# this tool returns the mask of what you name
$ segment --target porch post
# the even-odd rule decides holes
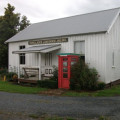
[[[39,53],[39,80],[41,80],[41,53]]]
[[[18,78],[20,78],[20,62],[19,53],[18,56]]]

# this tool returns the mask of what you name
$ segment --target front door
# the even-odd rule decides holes
[[[61,82],[62,89],[63,88],[69,89],[69,85],[70,81],[69,83],[70,75],[70,67],[69,69],[70,65],[70,62],[69,57],[64,57],[66,56],[62,57],[61,61],[62,65],[61,69],[62,68],[61,74],[62,72],[61,79],[62,77]]]

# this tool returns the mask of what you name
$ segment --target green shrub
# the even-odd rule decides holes
[[[38,80],[38,85],[39,87],[48,88],[54,89],[58,88],[58,82],[57,81],[49,80]]]
[[[55,66],[53,66],[53,75],[50,79],[54,81],[58,81],[58,68]]]
[[[8,81],[12,81],[13,80],[13,76],[16,75],[16,76],[18,75],[14,72],[8,72],[8,69],[4,68],[0,68],[0,80],[3,80],[4,76],[6,76],[6,78]]]
[[[96,70],[97,69],[92,68],[92,69],[87,66],[89,65],[86,65],[84,61],[80,60],[71,67],[71,75],[70,84],[70,88],[73,90],[96,90],[97,83],[98,79],[98,74]]]
[[[14,76],[17,76],[17,74],[13,72],[9,72],[3,75],[5,75],[7,79],[7,81],[14,81]]]
[[[8,72],[6,75],[6,76],[8,79],[12,79],[14,75],[18,75],[16,73],[12,72]]]
[[[3,76],[7,74],[8,72],[6,68],[1,68],[0,71],[0,75]]]
[[[105,88],[106,84],[103,82],[98,82],[97,85],[97,89],[99,90],[103,90]]]

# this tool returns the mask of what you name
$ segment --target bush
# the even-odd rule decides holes
[[[8,81],[17,81],[17,76],[16,78],[17,74],[13,72],[6,72],[8,73],[4,74],[6,77]]]
[[[58,82],[57,81],[49,80],[38,80],[38,85],[39,87],[48,88],[54,89],[58,88]]]
[[[15,72],[7,72],[9,71],[5,68],[1,68],[0,71],[0,77],[2,80],[5,75],[8,81],[9,80],[13,80],[13,76],[18,74],[14,73]]]
[[[8,73],[7,69],[3,68],[1,68],[0,71],[0,75],[3,76],[7,74]]]
[[[44,80],[40,80],[38,81],[38,85],[39,87],[48,88],[54,89],[58,88],[58,68],[55,66],[53,66],[54,70],[53,71],[53,76],[49,78],[51,79]]]
[[[103,82],[98,82],[97,87],[98,90],[103,90],[105,88],[106,84]]]
[[[98,74],[96,70],[97,69],[92,68],[91,70],[88,66],[88,64],[87,66],[83,60],[80,60],[71,67],[71,75],[70,84],[70,88],[73,90],[96,90],[98,78]]]
[[[50,79],[54,81],[58,81],[58,68],[55,66],[53,66],[53,75]]]
[[[17,74],[13,72],[8,72],[6,75],[7,78],[9,79],[13,79],[13,76],[16,75],[17,77]]]

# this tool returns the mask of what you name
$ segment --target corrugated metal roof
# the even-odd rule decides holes
[[[89,33],[106,32],[109,28],[119,11],[120,9],[120,8],[115,8],[117,9],[113,9],[107,10],[91,13],[69,17],[59,19],[43,22],[33,24],[28,27],[11,38],[7,41],[5,42],[9,42],[20,41],[34,39],[45,38],[56,37],[69,35],[84,34]]]
[[[44,52],[44,51],[52,48],[59,49],[60,49],[61,45],[59,44],[55,44],[57,45],[43,45],[30,47],[16,51],[14,51],[12,52],[16,54],[21,53],[29,53],[40,52]]]

